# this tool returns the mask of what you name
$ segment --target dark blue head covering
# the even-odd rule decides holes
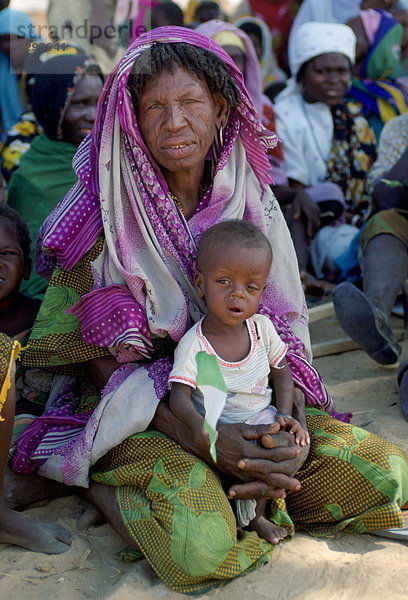
[[[99,66],[85,55],[67,55],[56,57],[42,65],[36,75],[32,92],[32,108],[38,121],[49,138],[53,140],[62,140],[62,124],[66,110],[82,76],[87,73],[92,72],[98,74],[102,78],[102,73]]]

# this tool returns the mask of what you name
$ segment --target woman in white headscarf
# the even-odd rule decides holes
[[[389,10],[397,4],[397,0],[303,0],[295,19],[291,29],[288,45],[288,51],[289,67],[293,72],[294,60],[294,40],[297,35],[297,31],[302,24],[314,21],[336,23],[346,23],[351,19],[358,16],[360,9],[375,8],[379,8],[385,10]]]
[[[356,37],[348,26],[336,23],[305,22],[298,30],[295,39],[292,76],[285,89],[276,99],[277,130],[283,144],[285,173],[293,187],[307,188],[325,182],[335,183],[343,191],[345,208],[341,220],[359,226],[370,214],[370,198],[365,189],[366,174],[376,156],[376,140],[373,132],[357,106],[344,100],[351,81],[351,68],[354,62]],[[327,274],[319,261],[320,272],[316,274],[321,277]]]

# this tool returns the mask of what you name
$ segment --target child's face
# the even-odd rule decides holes
[[[10,297],[14,294],[18,292],[20,284],[22,279],[28,279],[30,270],[29,265],[25,263],[22,249],[13,225],[6,220],[0,220],[0,302]]]
[[[208,314],[212,319],[225,326],[234,326],[242,323],[257,312],[260,300],[265,287],[270,268],[270,254],[267,248],[246,248],[237,243],[226,248],[222,248],[219,244],[211,251],[207,252],[201,272],[197,272],[195,280],[199,294],[205,298]]]

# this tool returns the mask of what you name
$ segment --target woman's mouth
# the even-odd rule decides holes
[[[191,152],[193,145],[192,143],[182,142],[171,144],[166,144],[163,148],[164,152],[169,155],[173,158],[181,158],[187,155]]]

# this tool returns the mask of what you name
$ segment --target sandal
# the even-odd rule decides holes
[[[373,305],[366,295],[349,282],[343,282],[336,287],[333,296],[334,309],[340,325],[350,338],[363,348],[372,359],[379,363],[384,365],[397,363],[402,348],[397,342],[384,314],[380,309]]]

